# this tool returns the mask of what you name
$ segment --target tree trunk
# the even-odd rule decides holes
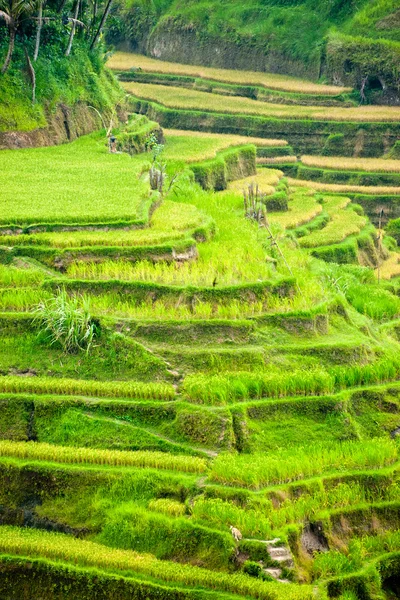
[[[35,50],[34,51],[33,60],[35,61],[37,60],[40,46],[40,42],[42,26],[43,22],[43,0],[41,0],[39,6],[38,22],[36,36]]]
[[[31,61],[26,47],[24,47],[24,49],[27,65],[29,76],[31,81],[32,89],[32,104],[36,103],[35,102],[36,82],[36,76],[34,68]]]
[[[94,29],[97,16],[98,2],[98,0],[93,0],[93,11],[92,18],[90,26],[90,34],[92,33]]]
[[[75,34],[76,26],[76,21],[78,17],[79,10],[80,4],[80,0],[77,0],[75,9],[74,20],[72,24],[72,27],[69,40],[67,49],[65,53],[65,56],[69,56],[69,55],[71,51],[73,40]]]
[[[96,44],[98,40],[105,23],[111,7],[112,1],[113,0],[108,0],[107,3],[106,7],[103,13],[98,29],[92,42],[90,46],[90,50],[92,50]]]
[[[9,25],[9,37],[10,35],[8,50],[6,58],[2,68],[1,73],[4,74],[7,70],[11,62],[12,57],[14,49],[16,33],[16,30],[14,25]]]

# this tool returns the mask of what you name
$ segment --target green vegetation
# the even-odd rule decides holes
[[[388,68],[396,43],[394,6],[386,0],[357,3],[300,1],[210,3],[134,2],[112,5],[106,40],[128,39],[157,56],[197,43],[193,63],[219,39],[220,60],[201,67],[117,52],[110,63],[133,94],[122,102],[118,88],[102,63],[96,32],[108,5],[65,5],[65,19],[82,18],[87,30],[58,24],[55,5],[23,6],[30,26],[16,21],[18,36],[13,59],[0,84],[8,89],[0,111],[9,111],[10,80],[18,87],[14,111],[25,129],[58,122],[63,133],[50,141],[48,133],[0,134],[0,143],[24,145],[64,141],[72,113],[77,117],[71,140],[96,126],[101,112],[103,129],[62,146],[3,151],[4,187],[0,239],[0,596],[11,600],[116,599],[199,600],[253,598],[257,600],[394,600],[399,571],[400,293],[398,173],[396,106],[360,106],[345,77],[364,76],[364,100],[394,99],[396,92],[389,78],[384,94],[375,84]],[[26,100],[33,87],[22,71],[22,40],[32,56],[42,8],[44,13],[42,46],[34,66],[38,80],[36,105]],[[318,83],[268,71],[268,61],[257,72],[215,68],[221,66],[258,68],[273,55],[277,70],[327,81]],[[349,35],[363,38],[343,74],[339,59]],[[368,46],[385,59],[374,72],[358,70]],[[93,112],[93,121],[76,124],[81,110]],[[69,57],[64,55],[67,30],[73,45]],[[377,31],[389,31],[387,40],[377,36]],[[46,97],[42,77],[50,81]],[[110,91],[100,98],[106,80]],[[223,63],[228,52],[234,64]]]
[[[215,95],[205,92],[167,86],[129,82],[123,82],[123,87],[135,97],[158,103],[168,108],[188,110],[200,110],[221,113],[262,116],[272,118],[300,119],[322,121],[377,122],[381,121],[390,122],[399,120],[400,111],[395,106],[367,106],[343,108],[339,107],[331,107],[327,108],[319,106],[286,105],[263,102],[246,98],[223,96],[214,97]]]
[[[19,227],[31,224],[86,224],[125,224],[146,223],[151,202],[146,184],[140,177],[141,165],[138,161],[133,169],[130,157],[126,154],[112,156],[107,152],[104,135],[97,133],[91,136],[79,139],[71,144],[53,148],[27,149],[23,150],[23,161],[20,153],[5,150],[2,154],[2,163],[4,171],[8,178],[8,184],[3,194],[4,212],[1,221],[3,225],[15,225]],[[115,202],[115,184],[118,179],[118,198]],[[41,171],[41,178],[34,176]],[[18,204],[14,201],[18,196]],[[64,207],[60,213],[60,206]]]

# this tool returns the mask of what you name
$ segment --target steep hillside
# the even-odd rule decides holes
[[[115,105],[122,96],[121,89],[113,76],[104,65],[102,46],[93,42],[99,17],[90,22],[87,7],[79,12],[79,19],[75,19],[74,4],[65,2],[60,10],[58,3],[50,1],[44,5],[5,3],[0,20],[0,62],[1,66],[0,83],[0,148],[45,145],[67,141],[92,131],[103,124],[99,113],[109,117]]]
[[[201,0],[148,2],[138,0],[128,3],[120,0],[114,9],[107,36],[114,45],[127,44],[129,48],[165,60],[220,67],[286,73],[316,80],[323,76],[337,84],[363,87],[364,93],[372,92],[372,99],[394,103],[398,101],[400,36],[398,4],[396,0],[328,0],[321,2],[314,0],[251,0],[245,3],[235,0],[216,2]]]

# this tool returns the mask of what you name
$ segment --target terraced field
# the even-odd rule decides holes
[[[119,70],[141,67],[135,93],[151,84],[157,103],[130,99],[130,122],[115,132],[117,144],[130,152],[108,153],[104,130],[62,147],[2,152],[5,173],[18,171],[2,199],[0,297],[0,598],[149,599],[373,600],[396,599],[400,569],[399,508],[400,357],[400,287],[397,161],[386,157],[394,145],[398,124],[386,122],[388,108],[352,107],[352,91],[271,75],[220,71],[172,64],[116,53],[110,65]],[[159,92],[173,98],[174,86],[154,83],[155,75],[199,78],[216,83],[262,86],[291,97],[278,106],[297,110],[295,119],[246,121],[246,112],[235,115],[221,93],[202,91],[211,107],[225,106],[225,116],[215,118],[178,107],[173,113],[161,107]],[[300,103],[330,98],[321,130],[289,123],[319,107]],[[356,187],[349,181],[339,185],[301,174],[308,169],[364,177]],[[329,110],[351,115],[345,129],[329,120]],[[367,185],[369,175],[394,177],[383,186],[377,178]],[[374,125],[364,115],[374,112]],[[151,73],[153,84],[142,82]]]

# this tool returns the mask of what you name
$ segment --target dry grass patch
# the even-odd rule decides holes
[[[153,84],[147,84],[132,82],[121,82],[124,89],[139,98],[159,103],[168,108],[190,110],[201,110],[220,113],[233,114],[245,114],[268,117],[292,119],[310,119],[324,121],[376,122],[391,122],[400,120],[400,107],[375,106],[366,106],[349,108],[274,104],[242,97],[236,97],[219,95],[183,88]]]
[[[380,275],[382,279],[390,280],[392,278],[400,275],[400,253],[396,252],[391,252],[388,258],[381,264],[380,269]],[[378,269],[376,269],[375,273],[378,277]]]
[[[261,157],[256,159],[257,164],[266,165],[281,164],[297,163],[297,157],[295,156],[278,156],[276,157],[269,157],[271,158]]]
[[[228,83],[247,85],[258,85],[269,89],[295,93],[334,96],[353,91],[351,88],[328,85],[323,85],[297,78],[284,75],[258,72],[214,68],[201,66],[187,65],[163,61],[137,54],[122,52],[116,52],[107,63],[112,70],[128,70],[138,68],[148,72],[190,76]]]
[[[213,139],[217,141],[219,140],[223,143],[229,143],[229,145],[249,144],[253,144],[257,146],[272,147],[278,147],[287,146],[288,144],[287,140],[275,139],[270,139],[254,137],[249,137],[237,135],[211,133],[199,131],[186,130],[168,129],[163,128],[164,135],[168,137],[184,136],[184,137]]]
[[[166,139],[164,155],[165,159],[181,161],[183,160],[187,163],[196,162],[213,158],[221,151],[233,147],[239,147],[244,145],[253,144],[258,146],[277,147],[282,148],[287,142],[276,140],[271,140],[237,135],[219,134],[214,134],[199,132],[172,130],[164,130]]]
[[[314,190],[336,193],[357,193],[369,195],[400,195],[400,187],[378,186],[361,186],[342,184],[330,184],[298,179],[288,178],[289,185],[306,188],[310,188]]]
[[[253,183],[258,185],[260,189],[263,193],[274,193],[275,187],[283,176],[282,171],[274,169],[258,169],[256,175],[250,176],[246,178],[229,183],[227,190],[242,193],[247,187]]]
[[[340,243],[351,235],[358,234],[367,223],[367,218],[350,210],[344,210],[349,203],[350,205],[350,199],[341,197],[333,197],[325,199],[323,206],[330,217],[330,219],[326,226],[320,230],[315,231],[299,240],[299,246],[306,248],[311,248]]]
[[[341,170],[357,170],[369,172],[400,172],[400,160],[394,160],[374,158],[358,158],[338,157],[308,156],[301,156],[301,162],[306,166],[326,169]]]
[[[271,213],[269,215],[271,222],[277,223],[286,229],[298,227],[309,222],[323,212],[323,206],[317,201],[313,195],[298,195],[289,201],[289,209],[287,212]]]

